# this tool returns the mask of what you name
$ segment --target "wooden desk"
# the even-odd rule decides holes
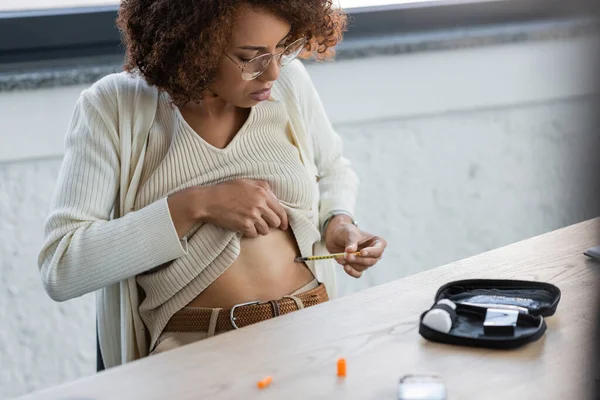
[[[303,311],[278,318],[101,373],[95,376],[60,387],[30,395],[27,399],[145,400],[188,399],[395,399],[398,379],[402,374],[420,372],[439,372],[447,383],[450,399],[513,399],[517,400],[554,399],[584,399],[584,387],[590,380],[590,369],[585,365],[594,346],[593,333],[596,321],[596,278],[600,265],[581,254],[587,248],[600,244],[600,220],[595,219],[380,286]],[[544,338],[519,350],[501,351],[455,347],[427,342],[418,335],[418,316],[429,307],[439,286],[449,281],[465,278],[507,278],[547,281],[557,285],[563,293],[556,315],[548,319],[548,329]],[[336,378],[336,358],[344,356],[348,363],[348,377],[341,381]],[[273,384],[265,390],[257,390],[256,382],[267,375],[273,375]]]

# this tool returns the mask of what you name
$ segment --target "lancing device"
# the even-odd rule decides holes
[[[301,262],[312,261],[330,259],[339,258],[343,258],[345,257],[346,253],[334,253],[336,254],[332,254],[320,256],[298,257],[293,261],[297,262]],[[346,254],[349,254],[358,256],[362,253],[359,250],[358,252],[348,253]]]
[[[422,320],[422,323],[430,328],[440,332],[447,333],[451,330],[453,325],[457,318],[456,307],[455,303],[447,299],[442,299],[435,304],[424,316]]]

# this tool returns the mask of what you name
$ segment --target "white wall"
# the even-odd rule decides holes
[[[358,217],[364,228],[385,236],[391,244],[383,262],[361,280],[343,278],[341,285],[344,294],[423,270],[522,239],[597,215],[600,208],[591,200],[597,189],[585,171],[600,170],[593,144],[597,141],[593,125],[595,99],[589,72],[592,68],[589,39],[577,39],[375,58],[308,66],[332,119],[344,139],[347,154],[353,161],[362,181]],[[95,349],[93,296],[88,296],[60,304],[53,303],[42,290],[35,261],[42,241],[42,226],[60,164],[64,132],[81,86],[28,92],[0,93],[0,322],[0,400],[90,374],[95,371]]]

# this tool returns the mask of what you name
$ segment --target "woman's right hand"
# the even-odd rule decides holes
[[[237,179],[212,186],[196,187],[185,189],[169,197],[169,206],[174,224],[180,237],[183,237],[197,222],[207,222],[229,230],[241,233],[246,236],[252,238],[269,233],[270,228],[279,228],[285,231],[288,227],[287,214],[272,191],[267,182],[247,179]]]

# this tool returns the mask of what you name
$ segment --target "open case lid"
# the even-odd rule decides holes
[[[443,299],[448,299],[456,304],[456,318],[449,332],[442,332],[431,328],[422,322],[425,315],[429,310],[422,313],[420,318],[419,333],[424,338],[436,342],[464,346],[504,349],[515,348],[537,340],[543,336],[547,328],[544,318],[554,314],[560,301],[561,293],[557,287],[551,284],[543,282],[508,280],[471,279],[451,282],[442,286],[436,293],[434,304]],[[487,308],[498,308],[498,304],[504,307],[511,307],[520,311],[518,321],[513,333],[504,335],[491,335],[486,333],[484,329],[484,322]]]
[[[472,279],[451,282],[441,287],[434,298],[436,303],[442,299],[448,299],[456,303],[465,303],[487,307],[491,304],[500,304],[526,308],[529,314],[535,316],[540,315],[544,317],[552,316],[556,311],[561,295],[559,288],[551,284],[543,282],[511,280],[496,280]]]

